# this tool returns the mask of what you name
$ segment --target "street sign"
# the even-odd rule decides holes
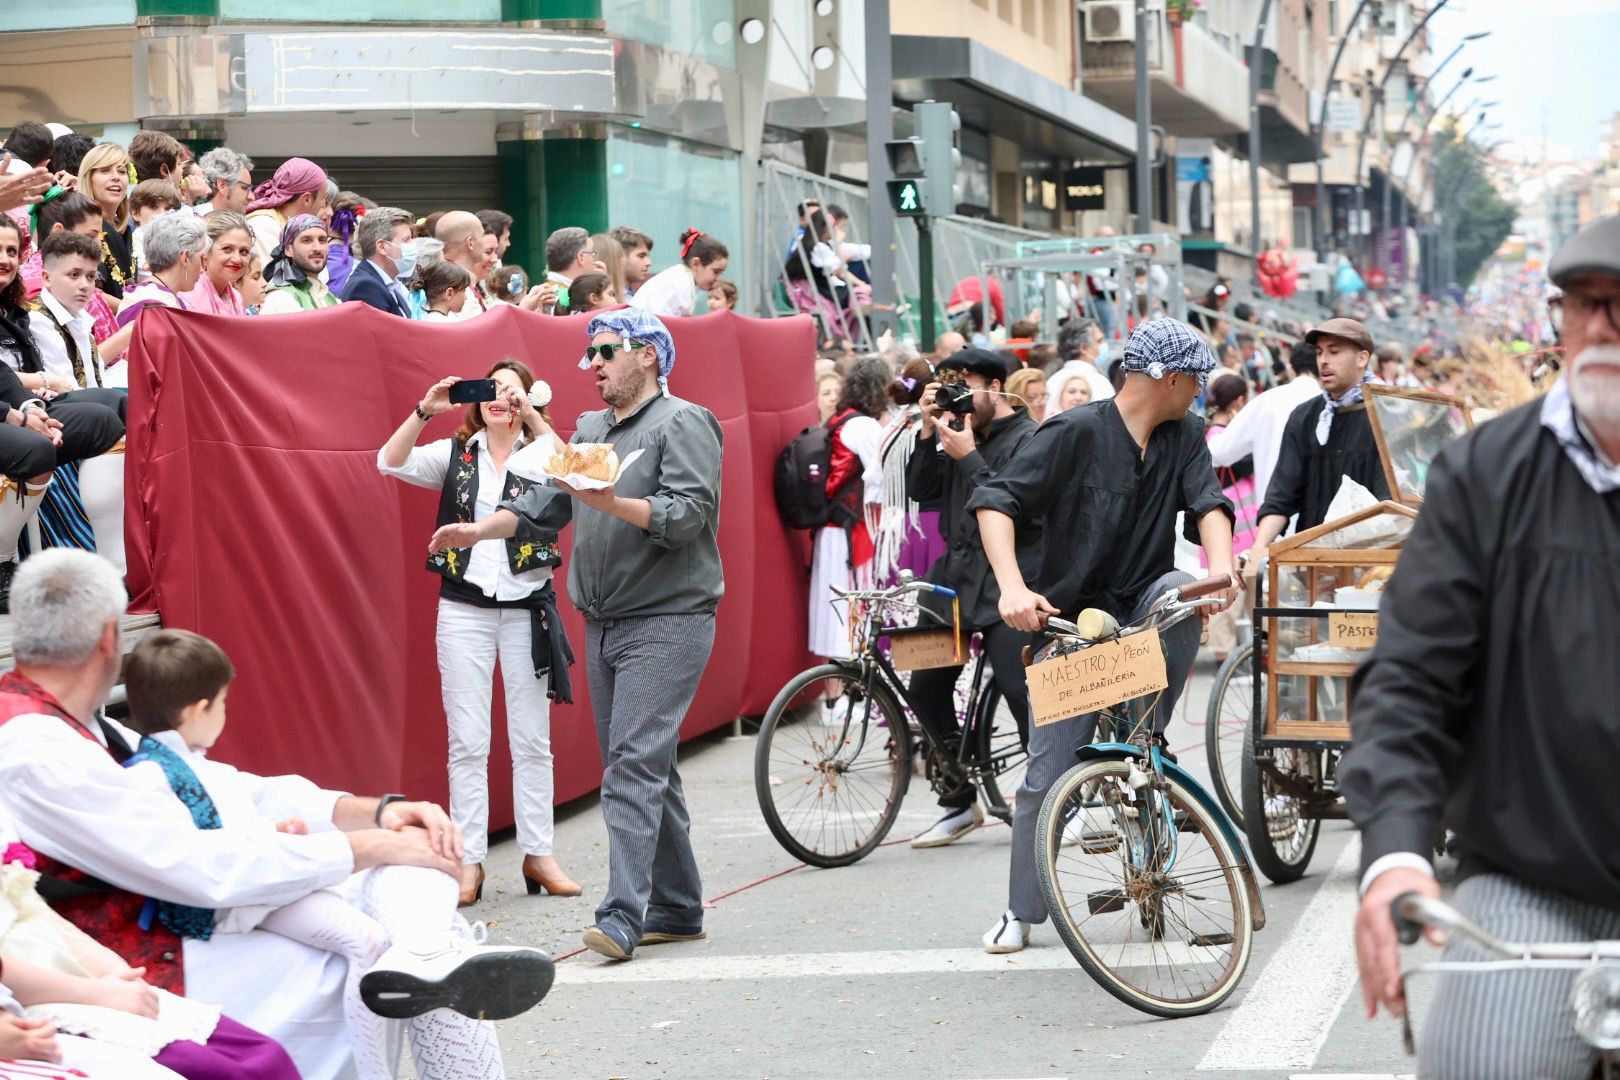
[[[1105,188],[1106,167],[1097,166],[1072,168],[1064,173],[1064,210],[1071,211],[1104,210],[1107,204]]]
[[[1358,99],[1350,97],[1336,97],[1329,100],[1324,120],[1324,126],[1326,130],[1338,133],[1354,133],[1359,131],[1362,125],[1361,105]]]

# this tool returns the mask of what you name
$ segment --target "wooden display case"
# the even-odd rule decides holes
[[[1273,745],[1337,746],[1350,742],[1348,683],[1376,636],[1376,606],[1383,582],[1392,571],[1418,511],[1397,501],[1385,501],[1272,544],[1269,565],[1255,617],[1264,620],[1265,651],[1255,651],[1255,687],[1264,686],[1264,724],[1262,742]]]

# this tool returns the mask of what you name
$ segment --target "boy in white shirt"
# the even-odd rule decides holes
[[[31,313],[29,327],[44,370],[18,373],[25,387],[45,397],[104,384],[102,367],[92,334],[94,319],[85,310],[95,290],[101,253],[99,244],[91,237],[64,230],[47,235],[41,247],[43,275],[39,309]]]

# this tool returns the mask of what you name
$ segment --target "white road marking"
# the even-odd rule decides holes
[[[1340,1073],[1328,1074],[1307,1073],[1303,1074],[1292,1074],[1288,1080],[1415,1080],[1415,1074],[1346,1074]]]
[[[1358,905],[1356,878],[1359,861],[1359,840],[1352,837],[1298,920],[1289,939],[1274,953],[1199,1064],[1198,1071],[1311,1068],[1355,981],[1356,973],[1352,927]]]
[[[1035,948],[1014,954],[990,955],[977,948],[852,951],[789,955],[670,956],[659,947],[637,952],[632,962],[579,960],[562,963],[556,969],[557,984],[590,985],[633,982],[658,982],[870,976],[955,972],[975,974],[1049,970],[1072,970],[1082,981],[1090,982],[1072,956],[1063,947]],[[1130,955],[1146,960],[1151,956],[1163,961],[1167,955],[1180,964],[1192,960],[1194,950],[1185,946],[1148,946],[1127,946]]]

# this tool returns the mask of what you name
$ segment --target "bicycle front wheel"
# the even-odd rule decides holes
[[[907,716],[877,677],[848,664],[829,664],[806,670],[783,687],[764,716],[755,747],[755,792],[768,828],[785,850],[800,861],[820,867],[844,866],[859,860],[881,843],[895,821],[910,778],[910,735]]]
[[[1245,735],[1253,721],[1255,705],[1253,674],[1253,656],[1254,644],[1252,640],[1232,653],[1216,673],[1210,695],[1206,715],[1205,747],[1212,791],[1238,828],[1243,828],[1243,808],[1239,785],[1242,769]]]
[[[1103,759],[1071,768],[1048,792],[1037,823],[1037,865],[1043,894],[1060,937],[1088,974],[1116,998],[1144,1012],[1170,1019],[1214,1010],[1238,986],[1252,949],[1251,909],[1241,859],[1211,813],[1179,782],[1162,774],[1141,787],[1132,786],[1133,762]],[[1064,847],[1061,842],[1066,826],[1074,842]]]

